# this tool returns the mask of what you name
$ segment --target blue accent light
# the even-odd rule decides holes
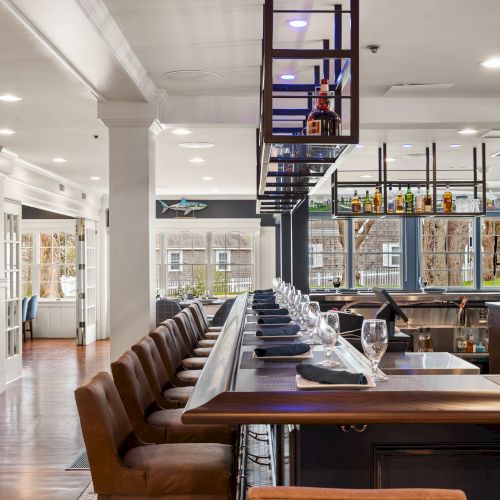
[[[308,21],[300,19],[296,19],[288,21],[288,25],[293,28],[304,28],[308,26]]]

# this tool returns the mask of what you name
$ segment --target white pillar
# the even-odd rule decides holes
[[[109,129],[109,315],[111,345],[111,360],[113,361],[149,332],[154,325],[155,238],[155,184],[154,149],[155,135],[162,130],[157,119],[157,105],[141,103],[123,102],[110,102],[98,104],[98,116]]]
[[[6,288],[5,268],[4,247],[4,220],[5,208],[4,185],[5,176],[0,173],[0,393],[4,391],[6,382],[6,342],[5,319],[5,310]]]

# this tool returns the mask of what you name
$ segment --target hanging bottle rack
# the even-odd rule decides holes
[[[472,167],[466,171],[470,178],[465,180],[450,180],[442,178],[444,172],[455,172],[447,170],[440,170],[437,166],[437,151],[436,144],[432,143],[431,148],[427,147],[425,155],[425,179],[417,180],[413,179],[391,178],[395,171],[390,171],[387,166],[387,146],[385,142],[378,150],[378,161],[377,180],[368,182],[350,181],[342,181],[342,176],[349,175],[349,171],[334,171],[332,175],[332,216],[340,218],[359,218],[389,216],[394,217],[434,217],[438,216],[449,217],[479,216],[486,214],[486,145],[481,143],[481,164],[478,166],[478,149],[474,147],[472,153]],[[421,186],[432,195],[432,210],[428,212],[406,212],[399,213],[388,210],[388,192],[391,185],[395,187],[400,185],[414,188]],[[479,200],[475,211],[458,211],[454,208],[452,212],[445,212],[438,202],[438,188],[448,187],[452,191],[457,190],[470,192],[474,200]],[[375,190],[378,186],[380,190],[382,198],[381,210],[376,212],[364,213],[362,205],[360,212],[352,212],[352,199],[342,201],[344,194],[349,195],[353,194],[353,190],[359,190],[360,200],[364,200],[362,189]]]
[[[260,98],[260,123],[257,132],[257,212],[262,213],[289,213],[305,198],[322,178],[329,177],[358,141],[359,135],[359,0],[349,0],[347,11],[341,3],[321,10],[307,9],[297,9],[295,0],[279,0],[280,8],[275,8],[273,0],[265,0],[263,15],[263,32]],[[313,99],[322,77],[330,81],[329,87],[335,111],[342,119],[343,135],[329,136],[318,136],[304,135],[305,124],[313,106]],[[332,36],[319,41],[315,39],[307,40],[307,48],[298,49],[294,47],[295,42],[288,41],[290,32],[280,33],[288,20],[297,17],[309,19],[312,28],[318,18],[323,25],[326,19],[331,21]],[[295,68],[299,83],[278,83],[280,72],[289,67]],[[308,73],[311,78],[303,79]],[[290,8],[282,8],[288,3]]]

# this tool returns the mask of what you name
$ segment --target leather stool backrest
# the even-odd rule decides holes
[[[135,432],[140,438],[146,442],[162,442],[164,438],[164,432],[161,428],[155,433],[155,429],[150,426],[146,420],[146,416],[161,409],[156,402],[138,356],[132,351],[127,351],[114,362],[111,365],[114,380],[124,406],[132,426]]]
[[[192,329],[189,324],[188,318],[181,312],[173,318],[177,326],[180,333],[185,347],[190,357],[195,356],[194,352],[193,347],[196,347],[197,340]]]
[[[135,435],[125,409],[110,374],[105,372],[100,372],[85,384],[77,388],[75,392],[75,397],[80,419],[83,436],[89,460],[91,472],[95,490],[101,492],[116,491],[116,484],[120,477],[126,471],[119,457],[131,448],[142,444]],[[142,484],[141,474],[138,470],[137,479]]]
[[[153,394],[156,400],[158,401],[163,397],[162,392],[171,386],[169,378],[156,345],[152,338],[148,336],[143,338],[140,342],[132,346],[132,350],[136,353],[140,361]]]
[[[195,321],[199,330],[204,333],[209,331],[208,319],[206,319],[204,314],[203,307],[200,301],[195,301],[189,308],[193,315]]]
[[[165,322],[165,324],[168,328],[171,334],[171,336],[177,348],[177,351],[181,359],[189,356],[189,352],[187,350],[183,341],[183,338],[176,321],[172,319]]]
[[[197,341],[202,338],[203,331],[199,328],[194,319],[193,314],[190,308],[188,307],[182,310],[179,314],[183,315],[187,318],[189,327],[191,330],[192,334],[195,339],[195,341]]]

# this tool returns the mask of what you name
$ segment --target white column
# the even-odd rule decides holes
[[[5,208],[4,185],[5,176],[0,173],[0,393],[5,390],[6,376],[6,343],[5,320],[5,308],[6,290],[4,244],[4,220]]]
[[[154,308],[155,256],[154,238],[155,224],[155,182],[154,149],[155,135],[161,131],[157,117],[157,106],[151,104],[110,102],[98,105],[99,118],[106,124],[109,130],[109,314],[111,346],[111,360],[113,361],[149,332],[154,325],[155,312]]]

